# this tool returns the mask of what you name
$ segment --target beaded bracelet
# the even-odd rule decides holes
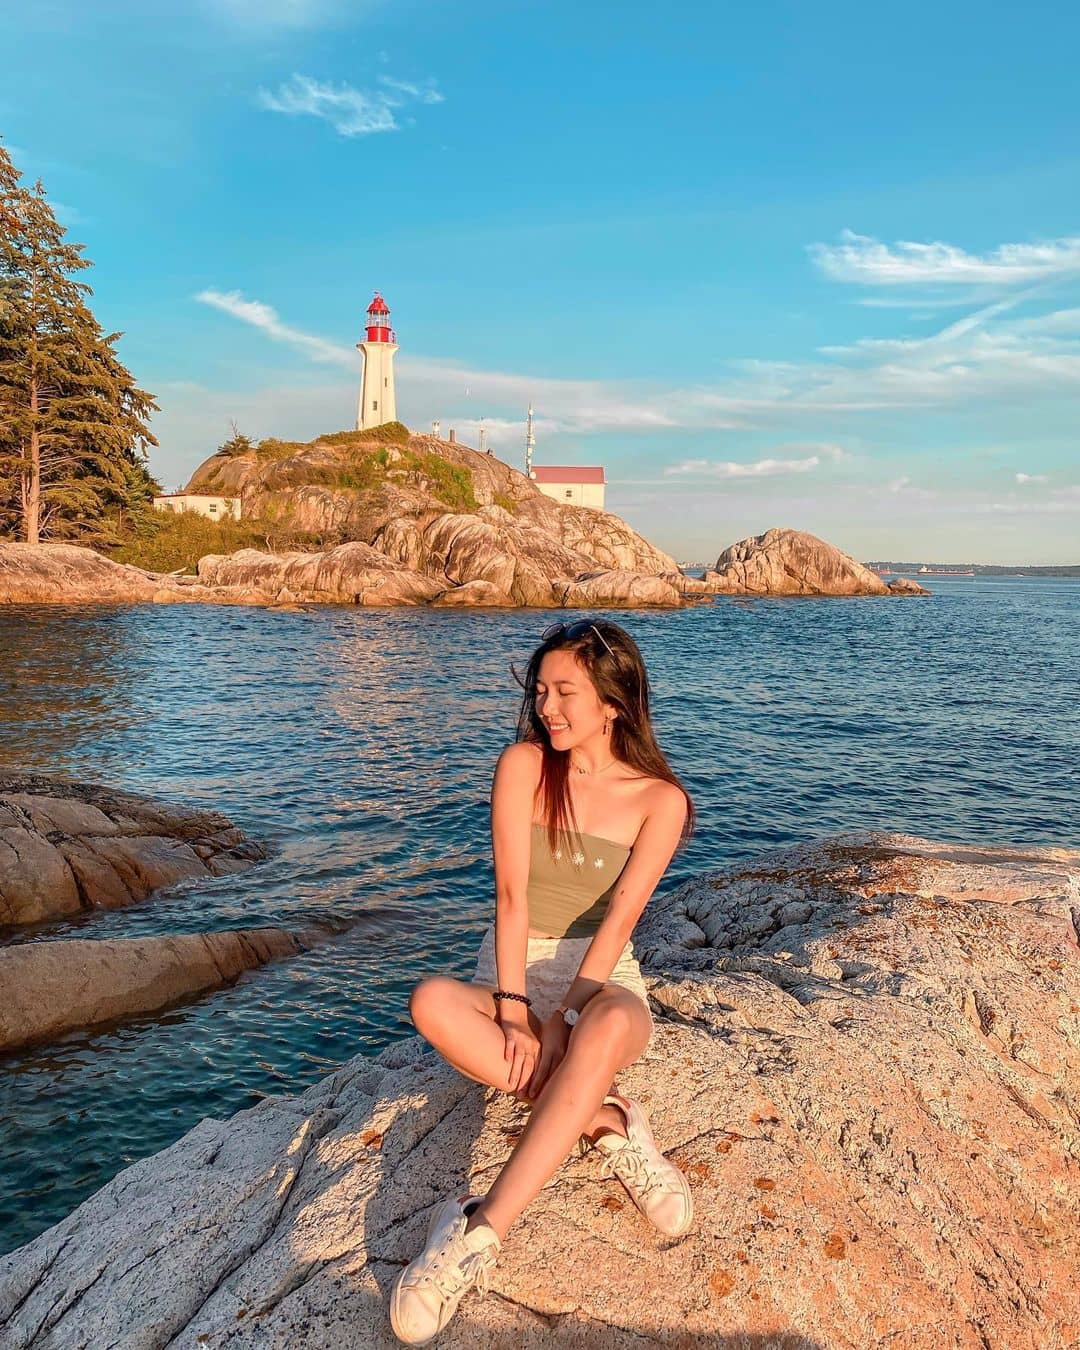
[[[531,1006],[532,1000],[526,995],[507,991],[497,990],[491,996],[495,999],[508,999],[523,1001],[527,1006]]]

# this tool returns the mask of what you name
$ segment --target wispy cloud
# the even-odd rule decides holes
[[[750,462],[726,461],[710,461],[703,459],[691,459],[664,468],[665,475],[694,475],[730,479],[768,477],[809,472],[821,466],[820,456],[814,455],[803,459],[787,459],[765,458]]]
[[[1080,275],[1080,237],[1073,236],[1031,244],[1004,244],[984,255],[971,254],[958,247],[944,242],[922,243],[902,240],[891,246],[871,237],[844,230],[839,245],[810,244],[810,255],[822,271],[834,280],[871,285],[972,285],[1013,286]]]
[[[272,307],[256,300],[247,300],[239,291],[221,292],[207,288],[193,297],[201,303],[211,306],[262,331],[272,339],[289,345],[318,362],[356,368],[358,363],[357,353],[348,347],[303,332],[283,323]]]
[[[1043,474],[1030,474],[1022,472],[1016,472],[1015,476],[1015,480],[1019,485],[1034,484],[1042,484],[1047,482],[1047,475]]]
[[[296,74],[273,91],[260,89],[256,100],[264,109],[288,115],[308,115],[328,122],[341,135],[348,138],[397,130],[400,125],[395,114],[410,104],[436,104],[445,100],[433,80],[415,84],[380,75],[372,87],[359,89],[347,84],[324,83],[304,74]]]
[[[401,352],[399,368],[412,387],[423,391],[422,405],[446,417],[512,417],[530,401],[560,431],[582,433],[601,431],[652,432],[687,430],[773,431],[794,438],[784,444],[785,463],[817,457],[820,461],[844,452],[830,442],[838,417],[884,411],[977,406],[984,409],[1048,398],[1075,398],[1080,390],[1080,312],[1067,308],[1018,319],[1008,311],[1034,294],[1031,289],[977,307],[969,314],[926,336],[866,339],[821,349],[817,358],[800,361],[732,361],[727,377],[709,385],[682,386],[657,382],[546,378],[512,371],[481,370],[449,360]],[[316,360],[357,368],[353,349],[301,331],[284,323],[270,306],[232,291],[208,290],[197,297]],[[745,466],[715,469],[717,476],[749,476]],[[793,439],[818,432],[823,440]],[[739,463],[728,454],[719,465]]]

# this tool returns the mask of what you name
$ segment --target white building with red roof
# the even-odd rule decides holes
[[[532,465],[529,475],[541,492],[565,505],[583,506],[604,511],[605,478],[603,466],[574,466]]]

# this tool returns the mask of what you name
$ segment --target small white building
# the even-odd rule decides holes
[[[603,466],[533,466],[530,470],[529,475],[541,492],[562,504],[588,507],[604,511],[605,479]]]
[[[191,512],[216,520],[231,518],[237,520],[241,518],[241,498],[195,493],[172,493],[153,497],[153,505],[156,510],[179,514]]]

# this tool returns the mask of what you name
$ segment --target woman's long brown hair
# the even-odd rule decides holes
[[[564,628],[540,644],[530,658],[523,680],[512,666],[513,675],[524,691],[518,720],[517,740],[538,744],[544,754],[538,794],[542,793],[550,847],[557,848],[559,832],[579,831],[569,791],[569,752],[553,749],[547,729],[536,711],[537,686],[541,662],[548,651],[569,650],[585,669],[601,701],[613,705],[619,713],[611,725],[611,752],[619,761],[649,777],[666,781],[678,786],[686,796],[687,814],[679,846],[688,840],[693,831],[696,815],[691,796],[670,766],[656,740],[650,717],[650,685],[641,652],[631,635],[614,622],[599,619],[581,635],[570,640]]]

